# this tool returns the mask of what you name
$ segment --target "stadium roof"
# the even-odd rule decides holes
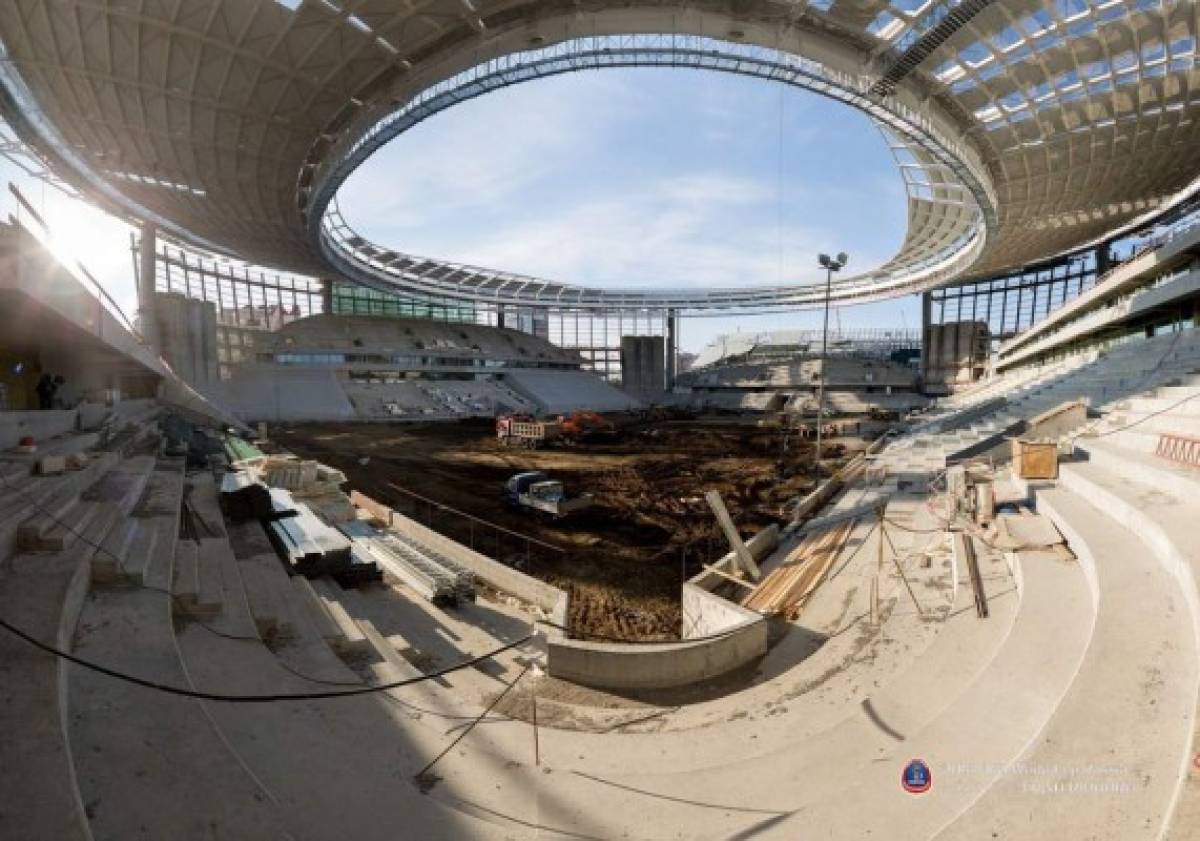
[[[528,79],[596,66],[683,65],[751,75],[813,90],[865,110],[885,132],[909,189],[909,230],[899,254],[878,272],[840,279],[834,297],[862,301],[1035,261],[1076,247],[1160,208],[1200,176],[1196,93],[1198,4],[1165,0],[695,0],[684,2],[568,0],[11,0],[0,5],[0,97],[8,121],[74,186],[125,215],[151,220],[175,236],[261,264],[321,276],[335,269],[373,286],[472,299],[587,307],[761,308],[815,303],[824,291],[814,286],[642,291],[598,290],[408,255],[400,243],[370,244],[347,227],[336,210],[336,188],[371,151],[422,119],[467,98]]]

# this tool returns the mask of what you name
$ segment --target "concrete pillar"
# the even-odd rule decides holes
[[[497,327],[502,328],[506,327],[505,320],[505,308],[503,304],[497,305]]]
[[[146,222],[142,226],[142,232],[139,250],[139,280],[138,293],[140,330],[147,345],[156,352],[161,352],[161,343],[158,328],[155,303],[156,251],[157,229],[153,224]]]
[[[1103,275],[1110,269],[1112,264],[1110,258],[1110,243],[1105,242],[1098,246],[1095,250],[1095,254],[1096,272],[1098,278]]]
[[[921,297],[922,310],[921,355],[921,373],[923,378],[927,376],[931,357],[930,340],[930,334],[932,306],[932,298],[930,292],[924,292]]]
[[[678,333],[678,316],[676,310],[668,310],[666,322],[665,361],[665,391],[669,393],[673,390],[676,381],[678,353],[677,349]]]
[[[328,279],[321,279],[321,290],[322,312],[327,315],[333,313],[333,281]]]

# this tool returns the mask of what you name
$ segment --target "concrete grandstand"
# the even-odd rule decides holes
[[[617,412],[637,407],[640,403],[581,368],[580,357],[526,333],[487,326],[382,317],[320,315],[294,321],[259,340],[254,359],[233,367],[230,378],[211,385],[214,395],[246,418],[270,421],[439,419],[494,416],[510,412],[545,414],[568,412],[582,407]]]
[[[0,6],[0,110],[15,132],[1,149],[139,227],[136,323],[82,267],[56,257],[30,205],[0,229],[0,839],[942,839],[1200,839],[1200,142],[1196,5],[1142,0],[991,2],[604,2],[292,0],[114,3],[20,0]],[[418,256],[359,237],[337,211],[337,188],[372,151],[440,109],[517,81],[593,67],[666,63],[782,81],[861,108],[883,129],[905,177],[910,226],[899,253],[877,270],[823,284],[704,289],[595,288]],[[768,312],[921,293],[922,330],[834,341],[796,331],[726,336],[679,374],[678,324],[691,315]],[[816,444],[760,423],[759,413],[872,415],[897,416]],[[500,493],[516,472],[541,475],[542,503],[579,502],[569,517]],[[539,445],[518,453],[497,443],[492,418],[519,415]],[[598,321],[602,344],[562,339]]]
[[[823,392],[827,410],[837,414],[862,415],[875,411],[906,413],[925,406],[927,402],[919,390],[919,371],[907,362],[921,343],[918,334],[881,330],[834,333],[827,345],[832,349],[821,357],[822,336],[812,331],[781,331],[763,334],[736,334],[718,337],[703,350],[690,370],[679,378],[679,385],[689,391],[687,402],[701,408],[755,411],[781,411],[798,415],[816,414],[819,396]]]

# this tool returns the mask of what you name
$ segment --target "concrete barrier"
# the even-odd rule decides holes
[[[48,440],[75,430],[77,422],[77,411],[72,410],[29,410],[9,411],[0,413],[0,450],[7,450],[15,447],[23,436],[32,436],[40,445]]]
[[[767,652],[768,627],[765,618],[706,590],[690,581],[683,586],[684,640],[678,642],[639,644],[575,640],[567,638],[560,629],[547,627],[548,671],[552,676],[584,685],[612,689],[650,689],[676,687],[711,679],[755,660]],[[429,546],[474,571],[480,579],[496,589],[518,597],[541,608],[556,626],[567,627],[568,593],[489,558],[401,514],[358,491],[351,492],[351,503],[402,535]],[[772,550],[778,541],[778,530],[772,527],[751,539],[747,544],[758,558]]]
[[[685,610],[700,618],[696,627],[715,628],[734,619],[733,624],[712,632],[720,635],[666,643],[630,644],[573,640],[553,634],[548,641],[548,672],[554,677],[602,689],[661,689],[688,685],[712,679],[762,657],[767,652],[768,626],[765,618],[692,585],[684,585]]]

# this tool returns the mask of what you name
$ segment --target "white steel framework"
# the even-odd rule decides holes
[[[591,0],[192,0],[11,0],[0,5],[0,107],[18,133],[73,187],[128,216],[147,220],[174,237],[259,264],[320,277],[335,268],[379,287],[435,289],[439,295],[584,307],[643,306],[763,308],[812,304],[812,289],[739,289],[698,301],[664,290],[654,299],[615,293],[602,302],[590,289],[432,261],[394,272],[338,221],[331,199],[359,147],[428,91],[456,89],[460,97],[519,78],[609,63],[677,64],[746,73],[815,88],[862,108],[887,127],[910,188],[910,229],[900,253],[878,274],[843,280],[834,297],[859,300],[995,273],[1076,249],[1168,203],[1200,175],[1200,123],[1196,119],[1198,4],[1179,0],[1005,0]]]

